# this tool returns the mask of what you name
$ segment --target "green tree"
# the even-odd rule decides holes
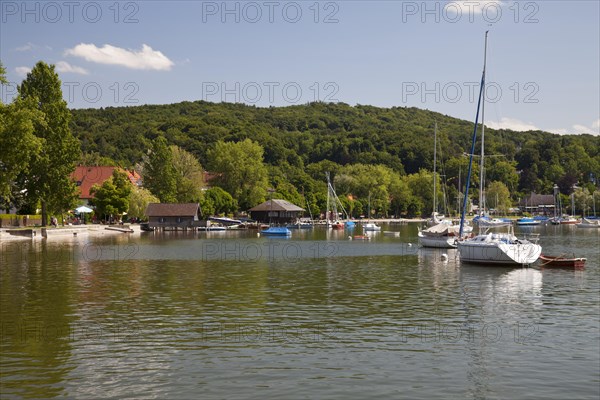
[[[128,211],[130,200],[131,184],[126,174],[122,170],[115,169],[111,177],[105,181],[101,186],[95,185],[91,188],[90,192],[94,197],[89,203],[96,207],[96,213],[103,217],[114,216],[122,217],[123,213]]]
[[[30,159],[41,150],[41,142],[34,134],[34,123],[43,124],[43,116],[41,112],[26,104],[25,100],[17,98],[10,104],[6,106],[0,102],[0,148],[7,150],[0,151],[0,206],[7,208],[14,202],[15,196],[19,190],[16,184],[17,178],[21,174],[26,175],[29,169]]]
[[[176,199],[178,203],[197,202],[201,199],[201,191],[203,184],[203,170],[197,158],[192,154],[183,149],[178,146],[172,145],[170,148],[172,155],[173,164],[176,174]]]
[[[497,210],[501,210],[505,215],[510,207],[511,207],[510,192],[507,186],[502,182],[496,181],[492,181],[488,186],[486,190],[486,203],[489,208],[493,208]]]
[[[52,65],[39,61],[18,88],[19,97],[31,104],[35,104],[35,109],[43,114],[43,121],[34,120],[34,134],[38,139],[41,151],[33,153],[29,160],[29,168],[26,173],[22,173],[21,183],[27,191],[27,196],[30,203],[40,201],[42,210],[42,226],[47,225],[47,211],[60,213],[75,206],[77,197],[77,189],[70,177],[75,168],[75,162],[80,158],[80,143],[72,134],[69,127],[71,116],[66,103],[63,99],[60,80]]]
[[[268,186],[267,170],[263,162],[263,148],[258,143],[246,139],[238,143],[218,141],[213,149],[207,155],[209,164],[214,172],[220,175],[215,180],[216,184],[232,195],[237,201],[242,210],[246,210],[264,201]]]
[[[168,146],[165,138],[160,136],[154,140],[151,149],[145,161],[143,169],[143,183],[145,187],[163,203],[171,203],[177,201],[177,172],[173,164],[173,156],[171,150]]]
[[[410,202],[410,209],[414,212],[419,211],[424,214],[429,214],[433,208],[433,173],[423,169],[418,172],[419,173],[412,174],[407,177],[407,184],[416,200],[413,197]],[[439,203],[440,198],[438,196],[438,205]]]
[[[132,218],[136,218],[145,219],[145,212],[149,203],[157,203],[161,201],[155,196],[147,189],[135,186],[133,186],[129,197],[128,216]]]
[[[224,214],[226,215],[235,212],[237,208],[237,203],[229,193],[219,187],[213,187],[205,191],[203,200],[201,204],[202,208],[202,212],[204,216]]]

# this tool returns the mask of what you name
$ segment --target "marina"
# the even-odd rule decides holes
[[[288,239],[257,237],[254,230],[233,230],[221,233],[191,231],[139,232],[128,234],[61,236],[3,241],[0,270],[2,327],[2,394],[9,397],[132,398],[143,384],[144,397],[189,398],[202,391],[214,397],[242,397],[251,389],[263,398],[305,397],[365,399],[395,397],[400,387],[406,398],[495,398],[499,392],[503,397],[557,399],[598,397],[597,366],[600,361],[597,306],[600,277],[599,231],[564,225],[545,225],[525,228],[539,233],[545,254],[574,254],[588,259],[584,269],[500,267],[461,263],[456,249],[428,249],[417,246],[417,223],[392,224],[377,222],[388,232],[399,232],[399,236],[374,235],[368,240],[348,241],[346,232],[325,229],[298,230]],[[433,369],[438,372],[424,387],[419,381]]]

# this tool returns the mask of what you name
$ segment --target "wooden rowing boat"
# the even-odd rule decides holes
[[[578,258],[574,257],[572,258],[560,256],[550,256],[541,254],[539,258],[542,262],[541,266],[551,267],[572,268],[584,268],[585,263],[587,259],[585,258]]]

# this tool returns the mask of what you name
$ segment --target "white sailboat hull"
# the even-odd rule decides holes
[[[420,232],[419,231],[418,236],[419,243],[422,247],[437,248],[456,248],[456,237],[448,236],[427,236]]]
[[[363,231],[370,231],[374,232],[377,231],[381,231],[381,227],[373,223],[367,223],[362,226]]]
[[[462,262],[482,264],[519,265],[526,265],[534,263],[540,256],[542,250],[541,246],[530,242],[516,243],[504,243],[497,241],[484,242],[471,240],[467,240],[458,243],[458,247],[460,258]]]

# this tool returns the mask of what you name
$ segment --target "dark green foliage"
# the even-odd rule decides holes
[[[227,215],[232,213],[237,210],[237,203],[229,193],[219,187],[214,187],[205,191],[203,199],[201,203],[202,214],[206,216],[215,215]]]
[[[295,106],[260,108],[248,105],[198,101],[159,106],[149,105],[139,107],[73,110],[72,129],[81,140],[83,153],[96,152],[125,166],[132,166],[139,162],[157,137],[164,136],[170,145],[177,145],[193,154],[211,171],[207,155],[220,142],[238,142],[249,139],[262,146],[264,160],[270,171],[270,186],[276,188],[282,183],[281,177],[305,195],[311,204],[320,205],[324,193],[325,171],[330,171],[333,179],[343,166],[356,163],[385,166],[400,175],[419,173],[421,169],[433,170],[433,124],[438,123],[438,169],[450,186],[449,193],[457,193],[459,171],[464,185],[468,160],[464,155],[469,149],[473,123],[426,110],[399,107],[387,108],[359,105],[316,103]],[[513,201],[532,191],[551,194],[553,184],[558,183],[563,191],[573,181],[583,183],[600,178],[600,137],[588,135],[563,136],[542,132],[520,132],[486,129],[486,176],[488,182],[496,180],[507,184]],[[429,199],[414,199],[397,195],[397,202],[386,211],[394,215],[398,212],[429,213]],[[478,180],[478,167],[474,168],[473,182]],[[359,199],[366,206],[364,196]]]
[[[173,164],[173,157],[171,149],[168,147],[166,139],[161,136],[156,138],[153,142],[151,150],[144,165],[143,174],[143,182],[145,187],[162,202],[176,202],[177,188],[177,181],[176,170]]]
[[[128,211],[129,203],[129,197],[132,190],[131,184],[125,172],[116,168],[113,172],[112,177],[105,181],[101,186],[94,185],[89,192],[95,196],[90,202],[91,205],[95,206],[97,215],[104,219],[110,216],[121,218],[122,214]]]
[[[75,185],[70,176],[81,153],[79,141],[72,135],[70,128],[71,115],[63,98],[60,81],[53,65],[49,66],[43,62],[38,62],[18,88],[20,98],[34,104],[36,110],[43,114],[43,118],[34,120],[34,129],[33,133],[38,139],[41,146],[40,150],[31,156],[29,163],[29,170],[21,176],[21,185],[27,189],[27,203],[32,204],[40,202],[42,210],[42,226],[47,224],[47,211],[61,213],[73,207],[77,198]]]

